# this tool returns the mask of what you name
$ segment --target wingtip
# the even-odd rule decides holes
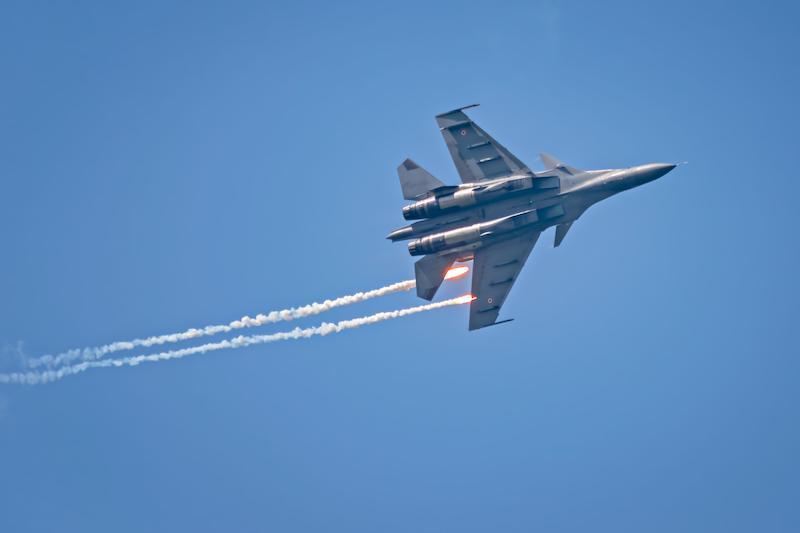
[[[468,327],[469,332],[470,331],[474,331],[480,329],[482,329],[514,321],[514,318],[509,318],[511,319],[507,319],[491,323],[492,324],[486,324],[478,326],[473,326],[471,323]]]
[[[472,104],[458,108],[436,115],[436,118],[442,117],[468,109],[472,108],[477,107],[481,104]]]

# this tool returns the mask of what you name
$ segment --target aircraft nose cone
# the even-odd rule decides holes
[[[638,174],[638,178],[636,181],[639,183],[646,183],[658,179],[666,174],[676,167],[676,164],[664,163],[655,163],[641,166],[636,174]]]
[[[678,165],[666,163],[658,164],[653,165],[652,173],[654,174],[654,179],[661,177],[669,172],[674,169]]]

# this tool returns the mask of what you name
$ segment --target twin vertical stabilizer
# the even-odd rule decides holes
[[[406,159],[397,169],[403,195],[406,200],[413,200],[425,195],[431,191],[446,185],[433,176],[423,168],[410,159]]]

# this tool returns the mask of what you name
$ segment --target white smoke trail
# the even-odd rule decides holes
[[[34,371],[0,374],[0,384],[9,383],[35,385],[56,381],[68,376],[80,373],[92,368],[135,366],[143,362],[155,362],[186,357],[186,356],[224,349],[231,349],[286,340],[308,338],[314,336],[323,336],[387,320],[445,307],[470,303],[473,297],[469,294],[463,296],[435,303],[397,310],[379,313],[359,318],[340,321],[336,323],[323,323],[319,326],[302,329],[298,327],[290,331],[263,335],[241,336],[232,339],[186,348],[145,355],[132,356],[116,359],[86,361],[54,370]]]
[[[254,317],[245,316],[228,324],[212,325],[201,328],[191,328],[182,332],[167,334],[128,341],[120,341],[100,346],[69,350],[56,355],[47,355],[27,359],[27,365],[31,368],[46,366],[51,368],[71,363],[76,360],[93,361],[118,351],[178,342],[228,332],[239,329],[292,320],[315,315],[337,308],[402,291],[412,290],[415,286],[415,280],[406,280],[369,291],[361,292],[307,305],[268,312],[267,314],[259,314]]]

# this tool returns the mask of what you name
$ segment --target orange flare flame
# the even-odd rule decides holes
[[[469,266],[457,266],[449,269],[444,276],[444,280],[452,280],[459,279],[464,276],[469,272]]]
[[[464,295],[459,297],[455,299],[455,300],[457,304],[468,304],[475,300],[477,298],[471,294],[466,294]]]

